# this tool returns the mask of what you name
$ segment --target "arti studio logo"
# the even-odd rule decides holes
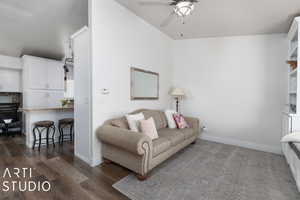
[[[4,172],[2,177],[4,180],[1,185],[1,190],[4,192],[18,191],[23,192],[27,191],[31,192],[35,191],[40,192],[47,192],[51,190],[51,185],[49,181],[45,181],[41,182],[42,181],[20,180],[23,179],[28,179],[32,178],[32,168],[11,168],[13,169],[6,168]]]

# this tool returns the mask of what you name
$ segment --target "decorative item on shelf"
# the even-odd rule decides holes
[[[173,88],[170,93],[171,97],[172,95],[176,101],[176,110],[179,114],[179,100],[183,98],[184,98],[185,94],[184,90],[181,88]]]
[[[289,64],[292,70],[293,70],[297,68],[297,61],[289,60],[291,61],[287,61],[287,64]]]
[[[292,113],[296,113],[296,105],[291,104],[290,107],[291,114]]]
[[[74,104],[74,100],[70,99],[61,99],[60,102],[61,100],[62,107],[72,107]]]

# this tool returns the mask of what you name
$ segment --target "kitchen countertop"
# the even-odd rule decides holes
[[[74,109],[74,107],[35,107],[31,108],[21,108],[18,110],[26,112],[39,111],[73,111]]]

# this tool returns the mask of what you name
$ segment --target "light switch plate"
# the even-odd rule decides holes
[[[106,95],[110,93],[109,90],[109,89],[104,88],[102,89],[101,90],[101,94]]]

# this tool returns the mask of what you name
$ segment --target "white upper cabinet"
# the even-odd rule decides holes
[[[24,55],[22,60],[23,62],[23,100],[23,106],[27,108],[54,107],[60,107],[61,105],[60,100],[64,98],[64,74],[63,63],[58,61],[36,57]]]
[[[21,58],[8,56],[0,55],[0,69],[18,70],[22,70],[22,65]]]
[[[28,59],[30,60],[26,60],[25,64],[28,71],[28,83],[29,89],[47,89],[48,87],[47,67],[48,67],[47,61],[42,59]]]
[[[0,92],[21,92],[21,71],[17,70],[3,69],[0,68]]]
[[[20,58],[7,56],[0,55],[0,92],[21,92],[22,88],[21,87],[21,81],[22,67],[21,60]]]
[[[23,59],[23,80],[26,89],[43,90],[64,90],[64,74],[63,63],[58,61],[47,59],[29,56],[24,56]]]
[[[53,62],[48,62],[47,72],[48,86],[47,84],[48,89],[57,90],[64,90],[64,71],[62,62],[52,61]]]

